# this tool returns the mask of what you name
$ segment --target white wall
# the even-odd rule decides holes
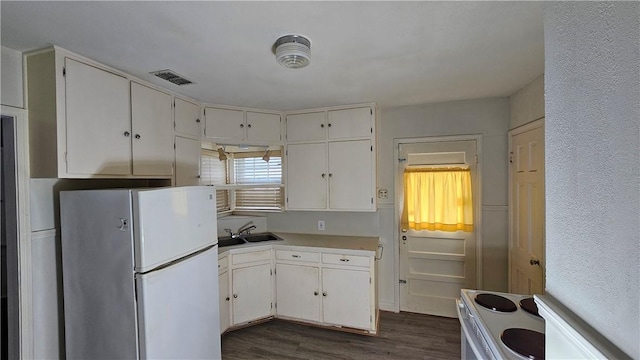
[[[640,358],[640,187],[640,48],[640,4],[636,2],[593,3],[589,2],[556,2],[545,5],[545,51],[546,55],[545,84],[546,127],[545,132],[546,156],[546,227],[547,293],[555,298],[634,359]]]
[[[23,93],[23,87],[22,54],[15,50],[4,47],[1,47],[1,66],[0,81],[1,79],[0,100],[1,104],[4,105],[20,108],[24,108]]]
[[[545,113],[544,100],[544,73],[509,97],[509,109],[510,113],[509,120],[509,129],[513,129],[517,127],[538,119],[543,118]]]

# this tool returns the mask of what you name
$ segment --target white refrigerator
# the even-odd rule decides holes
[[[67,359],[221,359],[219,319],[217,261],[218,257],[215,191],[213,187],[194,186],[171,188],[62,191],[60,197],[61,236],[66,354]]]

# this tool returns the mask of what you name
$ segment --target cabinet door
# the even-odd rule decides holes
[[[373,125],[372,121],[373,117],[373,109],[369,107],[360,108],[328,111],[327,128],[328,126],[328,136],[329,140],[354,138],[371,137],[373,130]]]
[[[374,186],[373,175],[373,154],[370,140],[352,141],[329,142],[329,206],[332,209],[347,210],[371,210],[374,208],[373,201]]]
[[[316,266],[306,266],[283,264],[276,264],[276,279],[277,311],[278,315],[307,320],[316,321],[320,321],[320,305],[319,268]]]
[[[199,171],[201,148],[200,140],[180,137],[175,137],[175,186],[184,186],[199,185]]]
[[[174,111],[175,129],[176,132],[196,137],[200,137],[201,133],[200,108],[199,105],[177,98],[175,98],[175,107]]]
[[[315,112],[311,113],[287,115],[286,120],[286,125],[287,141],[291,142],[300,141],[305,141],[324,140],[326,137],[325,116],[325,112]]]
[[[271,296],[272,292],[271,283],[271,266],[270,263],[242,268],[232,270],[232,299],[233,324],[235,325],[258,319],[267,317],[271,315],[271,307],[272,301]]]
[[[222,334],[230,325],[230,314],[229,309],[230,305],[229,286],[229,279],[227,270],[218,276],[219,286],[219,296],[220,318],[220,333]]]
[[[327,172],[326,146],[323,142],[319,144],[296,144],[287,146],[287,209],[325,209],[327,205]]]
[[[255,142],[281,142],[281,116],[277,114],[261,113],[246,111],[247,140]]]
[[[210,139],[225,140],[244,140],[244,112],[240,110],[223,109],[215,108],[205,108],[205,136]]]
[[[172,100],[171,95],[136,83],[131,81],[132,140],[133,174],[138,175],[161,176],[171,176],[173,171],[172,165],[174,156],[173,142],[172,109]]]
[[[129,85],[129,81],[124,77],[66,58],[65,62],[66,72],[65,80],[66,102],[66,132],[67,172],[71,174],[124,175],[131,175],[131,131]]]
[[[323,320],[325,323],[363,329],[370,329],[372,321],[370,296],[370,275],[369,271],[346,270],[342,269],[324,268],[322,270]]]

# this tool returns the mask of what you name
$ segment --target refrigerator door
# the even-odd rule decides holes
[[[213,187],[200,186],[186,187],[165,188],[149,190],[133,190],[133,202],[135,225],[135,268],[137,272],[147,272],[158,266],[165,264],[217,243],[217,231],[215,191]]]
[[[66,352],[67,359],[136,359],[138,352],[137,345],[135,291],[133,261],[133,235],[130,222],[132,211],[130,191],[126,190],[100,190],[96,191],[62,191],[60,197],[61,240],[64,298],[64,313]]]
[[[140,359],[221,359],[217,270],[218,247],[214,247],[172,264],[149,273],[136,275],[136,283],[138,298]]]

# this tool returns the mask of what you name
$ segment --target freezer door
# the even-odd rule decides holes
[[[129,222],[131,218],[131,198],[129,190],[97,190],[95,191],[64,191],[60,194],[61,241],[64,297],[64,311],[66,354],[67,359],[135,359],[137,354],[135,287],[133,266],[133,234]]]
[[[217,263],[217,245],[210,249],[171,265],[136,277],[138,300],[140,359],[221,359],[219,320]]]
[[[211,245],[217,243],[217,229],[215,192],[214,187],[196,186],[133,191],[136,272],[147,272],[158,266],[183,257]]]

